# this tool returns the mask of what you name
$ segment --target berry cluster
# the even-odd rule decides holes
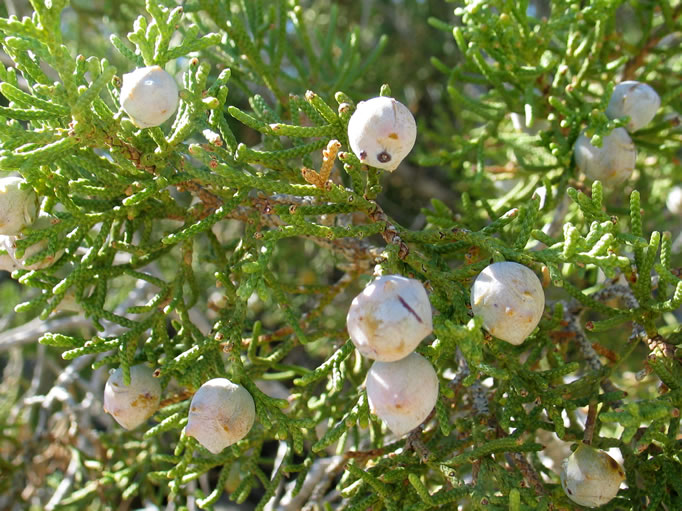
[[[378,279],[355,299],[348,316],[349,331],[354,342],[363,355],[377,360],[367,376],[368,398],[370,405],[397,435],[402,435],[422,422],[434,407],[438,393],[438,380],[434,369],[422,356],[412,352],[423,338],[432,331],[431,308],[426,292],[419,281],[398,276],[389,276]],[[362,162],[386,170],[394,170],[414,146],[416,135],[416,123],[408,109],[393,98],[378,97],[359,103],[348,125],[349,145]],[[224,378],[216,378],[204,383],[195,394],[191,402],[186,432],[212,453],[218,453],[247,435],[255,420],[255,408],[253,399],[246,389]],[[157,65],[138,69],[123,76],[121,106],[137,127],[144,128],[159,126],[177,110],[178,88],[172,77]],[[130,386],[123,385],[121,368],[110,375],[105,394],[105,408],[125,429],[133,429],[148,419],[158,409],[160,392],[158,381],[152,378],[150,369],[141,365],[131,368]],[[406,385],[411,381],[422,381],[428,392],[417,400]]]
[[[215,455],[245,437],[255,422],[255,405],[252,397],[244,387],[224,378],[215,378],[204,383],[193,396],[185,432],[187,436],[193,437],[203,446]],[[104,394],[104,409],[123,427],[128,430],[134,429],[149,419],[159,407],[162,390],[158,379],[154,377],[153,370],[143,364],[130,367],[130,384],[125,386],[123,371],[120,367],[111,374],[106,384]]]
[[[605,113],[611,119],[629,117],[627,128],[616,128],[608,135],[603,138],[601,147],[595,147],[585,134],[581,134],[576,141],[574,151],[576,165],[588,178],[617,185],[627,180],[634,170],[636,161],[636,148],[628,133],[639,130],[652,120],[660,106],[660,98],[654,89],[648,85],[634,81],[626,81],[617,85],[614,90]]]
[[[347,328],[352,341],[362,355],[375,361],[367,374],[366,389],[371,410],[382,419],[394,434],[401,436],[418,426],[427,418],[436,403],[438,395],[438,378],[431,364],[414,351],[423,339],[432,332],[432,312],[428,296],[420,281],[397,275],[380,276],[369,284],[352,302],[347,315]],[[539,322],[544,310],[545,298],[540,281],[530,269],[515,262],[501,262],[490,265],[479,274],[471,289],[471,302],[474,313],[482,318],[484,327],[493,335],[512,344],[520,344],[530,335]]]
[[[35,192],[21,177],[5,177],[0,180],[0,251],[0,270],[11,271],[19,269],[33,270],[49,267],[62,255],[63,250],[52,256],[47,256],[36,262],[28,264],[27,261],[47,248],[48,242],[44,239],[26,248],[22,253],[18,250],[17,241],[24,239],[27,235],[24,231],[27,227],[34,229],[44,229],[50,227],[52,219],[48,216],[38,216],[39,206],[39,200]]]
[[[375,361],[368,372],[366,382],[367,395],[370,408],[388,427],[397,436],[401,436],[415,428],[427,418],[436,403],[438,395],[438,380],[435,370],[426,359],[414,351],[419,344],[432,330],[432,311],[428,296],[421,282],[398,275],[387,275],[374,279],[352,302],[347,315],[347,328],[352,341],[361,354]]]
[[[353,299],[346,318],[348,333],[360,354],[375,361],[367,373],[365,384],[370,408],[397,437],[405,435],[426,420],[437,402],[439,390],[438,376],[429,361],[414,351],[433,330],[432,311],[427,292],[420,281],[398,275],[385,275],[375,279]],[[473,313],[482,319],[484,328],[493,336],[514,345],[522,344],[537,326],[544,312],[545,296],[540,280],[532,270],[516,262],[497,262],[486,267],[476,278],[471,288],[471,305]],[[348,124],[349,146],[362,163],[393,172],[412,149],[416,138],[416,122],[407,108],[393,98],[378,97],[359,103]],[[193,396],[185,432],[214,454],[245,437],[255,422],[255,401],[245,388],[224,378],[215,378],[204,383]],[[576,504],[590,507],[602,505],[614,498],[624,477],[623,468],[604,452],[583,444],[564,461],[561,474],[562,488]],[[158,126],[170,117],[177,107],[178,89],[172,77],[157,66],[137,70],[124,76],[120,105],[139,128]],[[158,409],[162,389],[148,367],[139,365],[130,368],[130,385],[124,385],[122,370],[118,369],[109,377],[104,394],[105,409],[126,429],[133,429],[147,420]],[[575,144],[576,163],[585,174],[594,179],[626,180],[634,168],[636,152],[626,129],[618,128],[604,138],[602,148],[593,147],[583,134]],[[652,119],[661,102],[654,90],[636,82],[625,82],[616,87],[606,112],[610,118],[629,117],[628,130],[639,130]],[[25,204],[37,200],[13,182],[16,198],[5,191],[4,202],[22,202],[24,211],[36,212]],[[11,217],[3,222],[16,235],[23,227],[20,218]]]
[[[13,271],[18,269],[33,270],[46,268],[50,266],[63,255],[63,250],[55,254],[47,256],[36,262],[27,265],[27,261],[47,248],[48,242],[44,239],[30,246],[21,253],[17,248],[17,241],[25,238],[24,228],[45,229],[50,228],[52,220],[49,216],[38,216],[39,202],[37,195],[23,179],[18,177],[5,177],[0,180],[0,270]],[[120,98],[121,107],[128,114],[135,125],[142,128],[158,126],[171,117],[177,109],[179,98],[178,88],[173,77],[159,66],[150,66],[137,69],[123,76]]]

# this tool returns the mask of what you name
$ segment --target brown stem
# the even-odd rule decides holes
[[[347,451],[343,456],[348,459],[358,459],[365,460],[385,455],[385,448],[378,448],[365,451]]]
[[[193,180],[182,183],[183,187],[197,195],[198,198],[205,204],[208,209],[206,217],[221,206],[223,202],[220,198],[208,191],[202,186],[195,181]]]
[[[173,395],[168,398],[161,401],[159,407],[160,409],[165,407],[185,400],[192,396],[193,396],[194,392],[188,389],[184,389],[178,393]]]
[[[588,414],[586,420],[583,440],[586,445],[591,445],[595,429],[597,413],[597,402],[592,400],[589,404]]]
[[[378,204],[376,204],[376,209],[368,215],[373,222],[384,222],[386,226],[382,234],[383,239],[385,240],[387,244],[391,244],[398,245],[399,248],[398,253],[398,257],[403,261],[409,253],[409,248],[399,235],[396,227],[391,222],[389,218]]]
[[[406,445],[407,448],[411,448],[419,457],[422,463],[427,463],[429,456],[429,451],[421,437],[421,429],[422,428],[418,427],[411,431],[407,438]]]
[[[509,458],[514,466],[523,474],[524,478],[529,485],[532,486],[537,495],[546,495],[546,491],[542,483],[542,481],[539,475],[534,468],[521,453],[515,452],[509,454]]]
[[[472,462],[472,485],[476,486],[478,477],[480,471],[481,465],[481,459],[477,459]]]

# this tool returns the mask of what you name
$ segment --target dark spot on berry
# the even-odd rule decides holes
[[[397,140],[399,137],[397,133],[393,132],[389,134],[388,137],[394,140]]]
[[[367,154],[366,151],[361,151],[359,155],[360,159],[363,160],[367,158]]]
[[[570,495],[574,494],[573,493],[570,489],[570,488],[567,487],[566,490],[566,492]]]
[[[377,158],[379,162],[384,163],[388,162],[391,160],[391,156],[385,150],[377,155]]]
[[[423,323],[422,319],[420,317],[414,310],[402,297],[402,296],[398,295],[398,299],[401,305],[411,314],[416,318],[419,323]]]

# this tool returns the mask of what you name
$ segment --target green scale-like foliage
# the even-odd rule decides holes
[[[95,377],[100,369],[122,368],[127,383],[133,364],[152,366],[164,389],[160,407],[149,422],[129,433],[102,418],[80,424],[69,408],[70,437],[58,441],[69,460],[40,494],[52,509],[104,509],[144,505],[211,508],[226,500],[268,509],[569,509],[574,505],[563,492],[549,443],[569,454],[571,445],[584,440],[601,449],[620,449],[627,484],[606,508],[682,509],[679,441],[682,369],[676,347],[681,342],[680,221],[663,208],[668,188],[682,181],[680,2],[561,1],[357,2],[280,0],[158,1],[121,2],[119,11],[80,2],[31,0],[33,15],[0,18],[4,57],[0,69],[0,171],[21,174],[41,198],[41,214],[51,217],[50,228],[27,229],[16,243],[18,257],[37,243],[45,243],[25,264],[57,259],[44,269],[18,269],[11,275],[28,291],[15,309],[19,319],[41,318],[47,354],[62,353],[67,380]],[[344,319],[351,298],[374,274],[402,274],[425,282],[434,312],[434,331],[417,349],[437,370],[440,386],[436,407],[423,426],[397,440],[371,410],[363,383],[369,366],[348,338]],[[538,328],[520,347],[492,337],[470,310],[469,289],[475,276],[492,261],[523,263],[542,277],[548,304]],[[628,79],[645,81],[657,90],[663,102],[655,120],[631,136],[638,150],[636,173],[623,185],[586,180],[575,166],[573,144],[583,130],[596,146],[627,118],[609,120],[604,112],[615,83]],[[398,98],[414,111],[418,126],[417,148],[392,175],[363,165],[348,145],[347,125],[357,102],[379,94]],[[192,395],[205,381],[224,376],[245,387],[254,399],[257,422],[246,437],[215,456],[184,433]],[[181,93],[175,118],[159,127],[139,129],[120,107],[121,75],[144,65],[160,65],[176,77]],[[321,184],[305,178],[321,169],[322,152],[334,140],[341,144],[329,182]],[[0,419],[5,452],[20,452],[16,413]],[[62,331],[59,317],[69,302],[88,322]],[[1,463],[14,487],[23,489],[22,465]],[[56,381],[74,395],[60,406],[86,398],[84,389]],[[45,408],[41,418],[20,414],[28,427],[45,428]],[[12,492],[0,477],[0,488],[19,504],[30,492]]]

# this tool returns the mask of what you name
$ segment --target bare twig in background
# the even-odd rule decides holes
[[[63,332],[92,327],[92,321],[81,314],[67,317],[48,320],[47,321],[36,318],[21,326],[6,331],[0,334],[0,351],[3,351],[26,344],[35,342],[44,334],[50,332]]]
[[[56,508],[72,487],[76,473],[81,464],[77,451],[72,457],[70,461],[64,477],[59,484],[57,488],[48,502],[45,507],[45,511],[51,511]]]
[[[299,511],[303,509],[308,509],[316,502],[321,499],[333,480],[346,462],[345,456],[334,456],[330,457],[316,459],[306,476],[300,491],[296,496],[292,495],[295,483],[293,482],[287,484],[284,495],[280,501],[276,511]]]
[[[277,474],[281,469],[282,465],[289,450],[289,445],[285,442],[280,440],[270,476],[271,481],[275,478]],[[274,511],[279,501],[281,492],[284,485],[283,479],[281,479],[274,494],[268,503],[264,506],[264,511]]]
[[[52,449],[59,449],[63,456],[68,456],[68,463],[62,480],[53,493],[43,479],[49,472],[24,475],[29,479],[17,481],[23,489],[22,498],[29,499],[39,494],[41,500],[46,501],[45,509],[56,509],[71,490],[78,471],[82,464],[79,452],[94,457],[101,448],[97,431],[93,423],[93,416],[97,415],[100,423],[113,424],[113,420],[102,412],[101,396],[103,391],[105,367],[92,372],[88,381],[82,375],[84,369],[96,359],[95,355],[88,355],[77,358],[64,367],[46,356],[46,346],[38,345],[31,381],[28,389],[18,397],[18,406],[13,407],[9,419],[9,424],[26,423],[25,417],[35,405],[39,405],[37,421],[30,438],[15,455],[27,466],[31,466],[35,460]],[[34,343],[47,332],[71,332],[75,330],[92,330],[92,321],[80,314],[45,320],[36,318],[25,324],[0,334],[0,352],[19,348],[27,344]],[[137,281],[136,286],[115,309],[116,314],[126,316],[128,307],[147,301],[154,286],[145,281]],[[106,327],[103,335],[114,336],[126,330],[122,326],[104,321]],[[55,424],[62,424],[65,433],[54,438]],[[51,386],[46,394],[39,394],[45,382],[51,379]],[[81,391],[77,402],[73,393],[74,385]],[[152,264],[147,270],[154,274],[159,272]],[[75,448],[64,449],[67,445]]]

